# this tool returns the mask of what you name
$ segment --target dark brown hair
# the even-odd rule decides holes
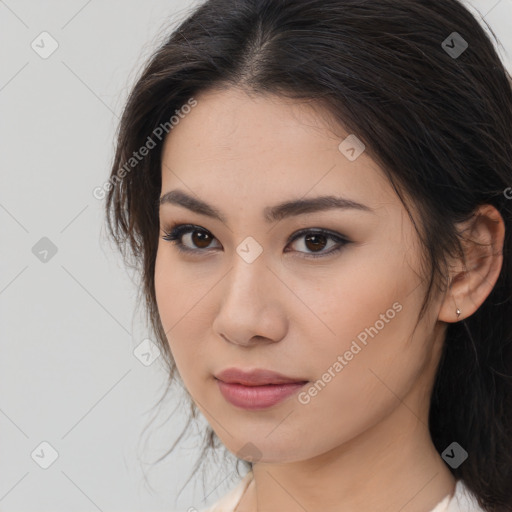
[[[506,192],[512,185],[512,98],[511,79],[479,21],[457,0],[209,0],[196,8],[168,37],[146,65],[131,92],[121,119],[106,206],[109,231],[124,256],[140,271],[141,291],[149,322],[169,369],[169,386],[179,378],[158,313],[155,296],[154,270],[159,231],[158,201],[161,190],[161,152],[163,137],[133,168],[126,171],[126,162],[184,105],[204,90],[235,87],[258,93],[318,102],[346,130],[364,142],[368,154],[382,167],[413,221],[425,252],[425,277],[429,284],[420,316],[424,313],[434,290],[446,288],[446,256],[462,253],[456,224],[471,218],[478,205],[492,204],[504,218],[506,230],[501,275],[489,296],[474,315],[449,325],[431,399],[429,426],[433,441],[440,454],[455,440],[469,453],[468,459],[451,472],[475,494],[485,511],[512,511],[512,271],[511,267],[512,201]],[[202,455],[221,444],[208,425]],[[190,421],[197,418],[197,411],[189,395]],[[420,221],[416,223],[411,209],[418,211]]]

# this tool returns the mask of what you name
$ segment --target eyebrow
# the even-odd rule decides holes
[[[267,223],[276,222],[288,217],[309,213],[329,210],[334,209],[355,209],[366,212],[375,213],[373,209],[359,202],[346,198],[333,196],[329,195],[312,198],[286,201],[271,207],[266,207],[263,212],[263,217]],[[159,200],[159,206],[166,204],[172,204],[184,207],[196,213],[216,219],[227,224],[226,218],[219,210],[203,201],[187,194],[180,190],[172,190],[161,196]]]

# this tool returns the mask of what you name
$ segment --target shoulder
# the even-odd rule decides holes
[[[456,486],[455,493],[447,505],[446,512],[484,512],[478,503],[476,497],[465,485],[462,480],[458,480]]]
[[[192,508],[187,512],[233,512],[240,501],[244,493],[252,479],[253,475],[252,471],[249,471],[237,485],[215,503],[208,507],[199,510]]]
[[[485,512],[479,505],[476,498],[465,485],[462,480],[458,480],[456,486],[455,491],[453,496],[448,496],[439,503],[431,512]],[[233,512],[240,501],[242,496],[247,488],[252,479],[253,475],[250,470],[241,481],[232,489],[215,503],[208,507],[199,510],[193,507],[184,512]]]

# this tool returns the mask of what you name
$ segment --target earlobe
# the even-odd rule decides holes
[[[486,204],[479,207],[475,212],[472,218],[461,226],[460,232],[463,239],[462,246],[465,258],[456,260],[451,269],[450,278],[450,284],[447,290],[438,316],[438,320],[450,323],[459,321],[472,315],[482,304],[491,292],[497,281],[502,268],[505,225],[502,217],[494,206]]]

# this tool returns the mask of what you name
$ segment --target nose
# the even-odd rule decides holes
[[[220,293],[222,297],[217,314],[213,323],[213,329],[216,334],[227,342],[242,346],[250,346],[256,344],[277,342],[285,337],[287,329],[287,317],[285,307],[286,288],[261,256],[249,264],[237,255],[233,267],[222,282]]]

